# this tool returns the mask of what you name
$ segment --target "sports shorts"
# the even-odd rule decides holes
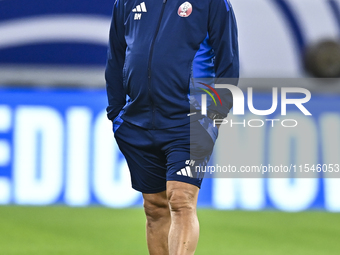
[[[185,125],[166,129],[145,129],[125,121],[118,117],[113,123],[114,135],[120,150],[125,157],[130,171],[132,186],[134,189],[143,193],[158,193],[166,190],[166,181],[178,181],[188,183],[196,186],[200,188],[204,176],[195,170],[207,164],[213,151],[214,144],[217,138],[218,132],[217,127],[213,127],[213,121],[207,117],[197,120]]]

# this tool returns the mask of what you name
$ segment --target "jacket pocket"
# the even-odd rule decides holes
[[[113,120],[113,131],[116,135],[117,130],[120,128],[124,121],[121,117],[124,112],[124,110],[121,110],[117,117]]]
[[[123,87],[125,91],[126,94],[128,94],[127,79],[127,72],[126,63],[124,63],[123,70],[123,75],[122,73],[123,77]]]

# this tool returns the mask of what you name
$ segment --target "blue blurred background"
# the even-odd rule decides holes
[[[104,205],[115,208],[141,206],[142,200],[140,194],[131,189],[127,166],[114,141],[110,124],[105,115],[106,100],[104,74],[110,18],[113,1],[75,0],[52,1],[48,0],[1,0],[0,5],[0,204],[37,205],[64,204],[70,206]],[[339,43],[340,31],[340,0],[236,0],[232,2],[238,20],[240,49],[241,75],[245,82],[256,78],[257,89],[264,90],[275,86],[267,78],[294,78],[297,82],[313,77],[340,77]],[[275,209],[286,211],[297,211],[313,209],[340,212],[340,179],[321,178],[301,179],[205,179],[198,203],[202,207],[252,210]],[[295,151],[301,148],[305,151],[287,162],[340,164],[340,85],[336,79],[330,85],[308,84],[302,85],[312,91],[312,100],[307,104],[313,117],[297,116],[298,121],[305,124],[305,132],[286,134],[285,139],[295,139]],[[241,140],[231,153],[251,155],[255,161],[262,162],[268,153],[280,145],[278,138],[283,135],[275,129],[264,129],[255,137],[262,137],[260,150],[254,141]],[[254,99],[270,106],[271,94],[258,92]],[[249,144],[255,146],[252,151],[244,152]],[[218,141],[230,141],[230,137],[224,140],[223,135]],[[294,115],[294,109],[288,112]],[[289,147],[284,153],[289,154]]]

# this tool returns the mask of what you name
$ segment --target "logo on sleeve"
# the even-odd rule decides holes
[[[147,11],[146,7],[145,2],[142,2],[142,3],[136,6],[136,7],[131,11],[135,13],[134,18],[134,20],[141,20],[142,15],[143,11],[145,14]]]
[[[181,17],[187,17],[191,15],[192,11],[192,7],[191,3],[187,2],[185,2],[179,7],[178,11],[178,15]]]

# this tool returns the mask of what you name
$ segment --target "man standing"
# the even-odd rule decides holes
[[[107,66],[105,75],[107,83],[107,92],[109,105],[107,109],[108,118],[112,120],[116,140],[128,163],[133,188],[143,193],[145,214],[147,219],[147,242],[150,255],[175,255],[194,254],[198,242],[199,226],[196,211],[198,193],[203,177],[194,172],[194,165],[205,165],[210,158],[217,135],[217,128],[213,125],[213,119],[221,119],[226,117],[232,105],[232,99],[229,91],[218,91],[220,104],[210,105],[206,116],[200,112],[200,103],[192,94],[196,89],[193,78],[239,78],[239,64],[236,22],[232,8],[228,0],[128,0],[116,0],[113,10]],[[216,92],[210,85],[202,83],[205,88]]]

